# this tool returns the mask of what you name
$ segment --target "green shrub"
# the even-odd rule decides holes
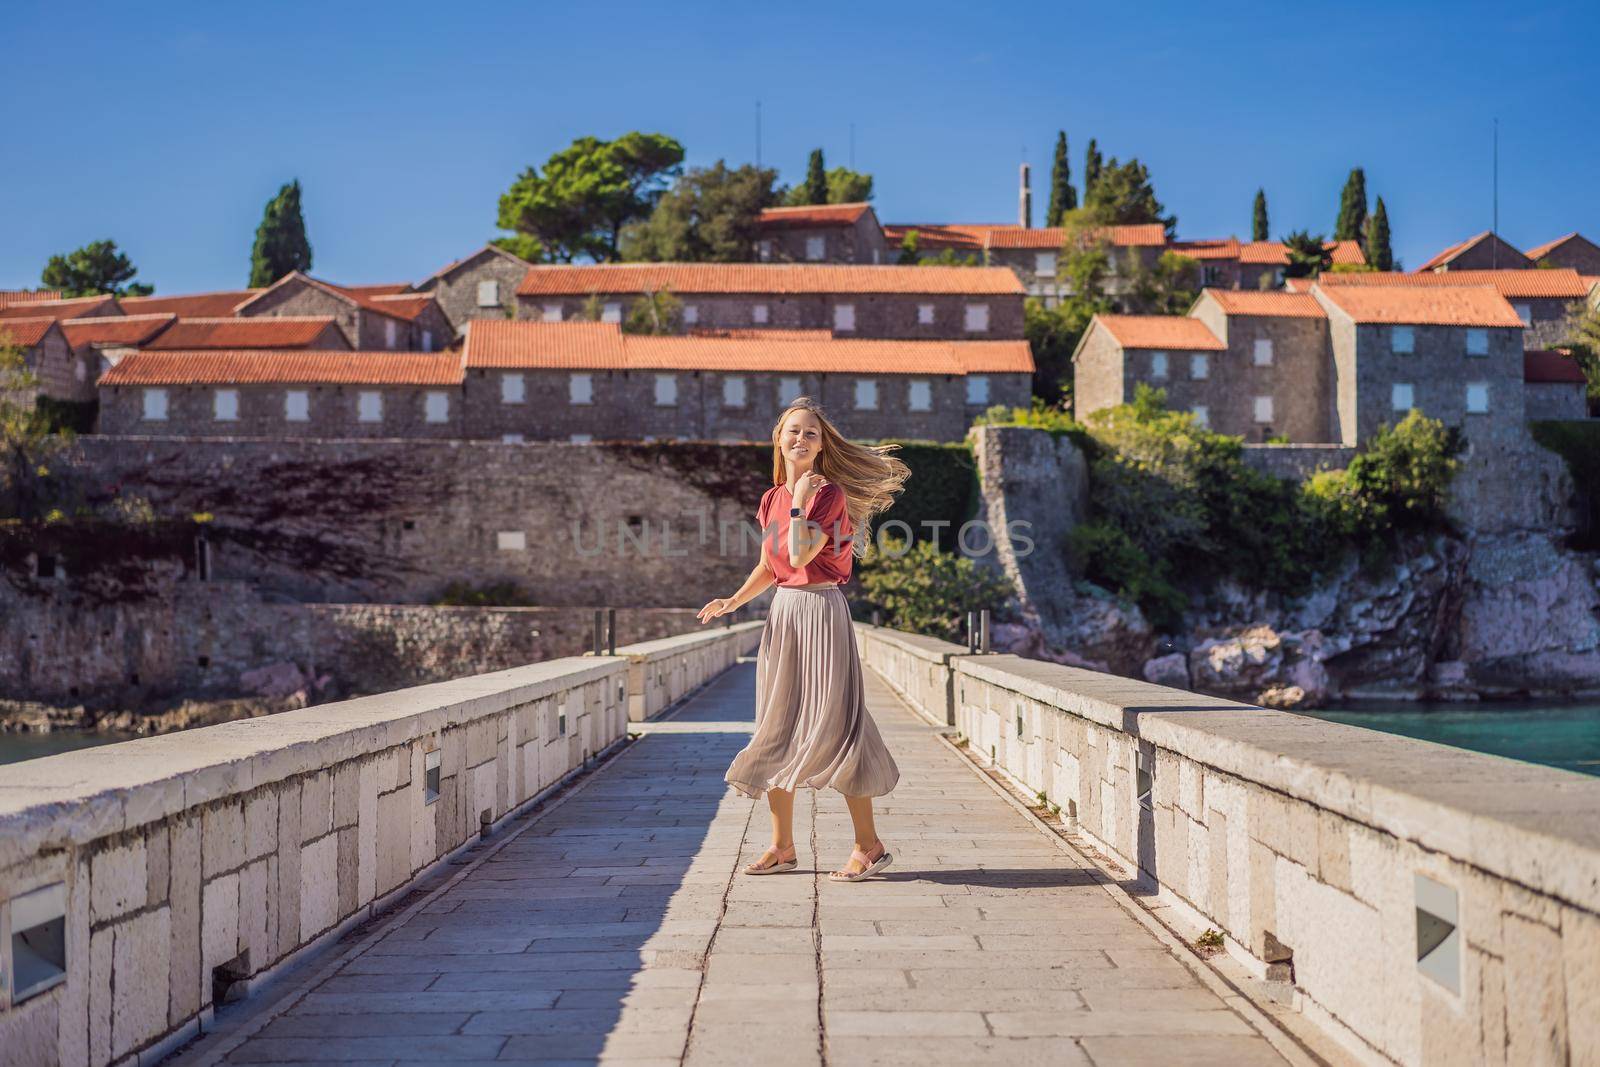
[[[1084,426],[1076,421],[1064,408],[1046,403],[1042,398],[1034,396],[1029,408],[993,405],[974,419],[973,426],[1018,426],[1046,430],[1056,436],[1069,436],[1082,447],[1089,442],[1089,436]]]
[[[901,440],[897,456],[911,469],[911,475],[896,502],[873,523],[875,531],[891,520],[904,522],[911,528],[913,541],[931,537],[933,530],[922,525],[924,521],[947,524],[938,528],[936,540],[942,552],[956,551],[956,538],[961,525],[977,514],[981,494],[972,448],[964,443],[939,443]]]
[[[433,603],[439,606],[485,607],[530,606],[535,603],[533,596],[513,581],[505,581],[476,586],[464,582],[456,581],[448,584]]]
[[[1008,578],[959,553],[940,551],[931,540],[915,540],[907,551],[905,540],[885,534],[882,550],[873,546],[856,571],[864,595],[858,606],[864,613],[879,609],[885,626],[953,641],[963,641],[966,612],[976,610],[999,610],[1015,592]]]
[[[1072,557],[1082,573],[1141,607],[1152,624],[1163,629],[1178,625],[1188,598],[1169,582],[1169,564],[1165,558],[1152,559],[1120,528],[1105,522],[1088,522],[1075,527],[1069,537]]]

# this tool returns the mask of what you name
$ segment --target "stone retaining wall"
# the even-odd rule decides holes
[[[661,711],[662,690],[629,695],[630,648],[619,648],[617,657],[574,657],[292,712],[8,765],[0,794],[0,1063],[98,1065],[154,1061],[209,1021],[216,996],[231,999],[263,972],[394,900],[414,878],[566,778],[623,737],[629,704],[639,699],[648,715]],[[638,659],[665,665],[680,657],[699,678],[754,646],[761,623],[748,623],[651,643]],[[13,1003],[19,961],[11,935],[54,913],[63,914],[65,972]]]
[[[1010,655],[967,655],[963,647],[857,624],[863,658],[909,700],[938,701],[937,673],[949,675],[950,704],[920,708],[935,721],[949,716],[980,762],[994,765],[1030,794],[1043,793],[1075,830],[1157,892],[1197,933],[1209,926],[1223,933],[1230,953],[1263,976],[1292,982],[1292,1000],[1367,1060],[1405,1063],[1592,1063],[1600,1033],[1600,779]],[[926,682],[902,683],[911,658],[920,659]],[[1432,931],[1444,938],[1422,963],[1419,949],[1432,947]]]

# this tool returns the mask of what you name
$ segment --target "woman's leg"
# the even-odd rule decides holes
[[[772,844],[765,853],[745,869],[760,871],[795,859],[793,832],[794,792],[770,787],[766,793],[771,814],[772,830]]]
[[[881,844],[877,835],[872,807],[872,796],[846,796],[846,803],[852,820],[856,849],[869,857],[869,861],[875,861],[882,855]],[[853,856],[839,873],[858,873],[866,868],[859,859]]]

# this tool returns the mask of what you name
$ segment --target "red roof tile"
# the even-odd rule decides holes
[[[1060,228],[991,227],[984,236],[988,247],[1000,249],[1013,248],[1060,248],[1066,240],[1067,230]],[[1155,224],[1116,225],[1093,230],[1093,237],[1117,247],[1159,247],[1168,244],[1164,226]]]
[[[304,348],[318,341],[336,321],[331,317],[264,317],[251,318],[191,318],[179,320],[163,333],[142,345],[146,351],[217,349],[287,349]],[[343,347],[343,334],[339,331],[336,335]]]
[[[409,287],[402,285],[388,285],[354,288],[337,285],[310,276],[299,271],[293,271],[270,286],[256,292],[235,308],[235,313],[248,315],[250,307],[268,294],[281,287],[302,286],[313,288],[347,304],[391,318],[406,320],[414,316],[408,305],[384,304],[385,298],[396,295],[392,290]],[[432,296],[424,296],[424,300],[431,300]]]
[[[1286,246],[1280,242],[1267,241],[1261,242],[1252,241],[1241,246],[1239,260],[1241,264],[1272,266],[1285,266],[1289,263]],[[1328,241],[1322,246],[1330,253],[1330,264],[1353,265],[1365,265],[1365,258],[1358,241]]]
[[[1570,352],[1563,350],[1529,350],[1524,352],[1524,381],[1534,383],[1567,383],[1586,385],[1587,379],[1582,368]]]
[[[1225,350],[1225,346],[1201,320],[1185,316],[1167,315],[1129,315],[1099,314],[1092,321],[1101,325],[1120,346],[1133,349],[1178,350]]]
[[[437,300],[431,293],[404,293],[378,296],[372,298],[373,305],[389,315],[396,315],[412,322]]]
[[[1302,292],[1206,289],[1202,293],[1214,299],[1226,314],[1242,316],[1326,318],[1326,312],[1312,295]]]
[[[61,299],[62,293],[58,290],[0,290],[0,308],[21,304],[35,303],[41,301],[55,301]]]
[[[517,290],[519,296],[586,296],[590,294],[637,294],[668,288],[678,294],[895,294],[1023,295],[1024,290],[1013,272],[1005,268],[922,266],[880,266],[797,264],[662,264],[628,263],[595,265],[541,265],[530,268]]]
[[[1467,327],[1524,327],[1521,320],[1501,295],[1490,286],[1404,286],[1323,284],[1319,283],[1314,291],[1358,323],[1462,326]]]
[[[872,209],[865,201],[858,203],[796,206],[763,209],[757,220],[763,229],[807,228],[825,226],[853,225]]]
[[[463,379],[461,360],[456,354],[282,350],[209,350],[205,351],[141,351],[125,357],[100,378],[101,386],[188,385],[332,384],[410,386],[459,385]]]
[[[0,321],[0,345],[10,345],[26,349],[40,344],[51,329],[57,325],[57,319],[45,318],[17,318]]]
[[[1197,260],[1235,260],[1239,258],[1242,247],[1236,238],[1224,239],[1184,241],[1172,242],[1170,250],[1180,255]]]
[[[38,301],[4,307],[0,307],[0,319],[45,317],[60,320],[89,316],[98,313],[116,315],[122,313],[115,298],[104,295],[93,296],[52,301]]]
[[[217,317],[233,315],[236,307],[262,290],[256,289],[247,289],[182,295],[120,298],[120,303],[127,314],[169,313],[184,317]]]
[[[975,342],[842,339],[817,331],[768,331],[759,336],[661,336],[624,334],[616,324],[562,323],[483,319],[469,322],[463,356],[468,368],[767,371],[781,373],[800,366],[810,373],[944,374],[1033,372],[1031,351],[1024,340]]]
[[[1421,273],[1379,272],[1326,273],[1318,278],[1320,284],[1347,286],[1454,287],[1488,285],[1507,298],[1546,298],[1577,299],[1586,295],[1590,287],[1577,272],[1569,268],[1542,268],[1538,269],[1460,270]]]
[[[897,248],[911,231],[916,231],[919,251],[939,251],[947,248],[963,251],[982,251],[984,234],[990,227],[971,227],[954,224],[885,224],[883,228],[885,241]]]
[[[1365,254],[1359,241],[1349,240],[1326,242],[1325,247],[1329,248],[1331,255],[1330,263],[1334,265],[1348,265],[1361,266],[1366,265]]]
[[[1464,240],[1447,247],[1436,254],[1415,270],[1419,272],[1430,271],[1439,266],[1446,263],[1470,247],[1491,236],[1492,231],[1483,231]]]
[[[175,316],[168,314],[141,314],[129,316],[86,317],[63,322],[63,332],[72,347],[77,348],[93,344],[134,346],[144,344],[164,331],[174,322]]]
[[[412,292],[412,286],[408,283],[384,283],[378,284],[353,286],[349,285],[339,285],[335,287],[359,296],[374,297],[390,296]]]

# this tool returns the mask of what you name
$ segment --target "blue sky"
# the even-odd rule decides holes
[[[1491,224],[1490,120],[1500,118],[1500,232],[1524,247],[1578,228],[1600,241],[1600,138],[1593,133],[1600,88],[1591,64],[1600,6],[1580,3],[1112,4],[507,4],[394,2],[75,4],[10,0],[0,33],[7,41],[6,165],[0,168],[0,287],[33,286],[48,255],[111,236],[162,293],[242,286],[261,206],[291,176],[302,180],[317,275],[352,283],[417,280],[493,235],[497,197],[521,170],[581,135],[657,129],[681,139],[693,164],[755,157],[755,101],[763,102],[762,160],[796,181],[812,146],[824,147],[830,164],[847,163],[853,122],[855,166],[877,176],[876,205],[884,221],[1007,221],[1015,218],[1017,163],[1034,163],[1036,192],[1044,186],[1056,129],[1068,130],[1075,179],[1091,135],[1108,155],[1140,157],[1184,237],[1247,235],[1255,187],[1267,188],[1274,238],[1293,227],[1329,232],[1348,168],[1360,164],[1389,209],[1397,254],[1412,267],[1443,246]]]

